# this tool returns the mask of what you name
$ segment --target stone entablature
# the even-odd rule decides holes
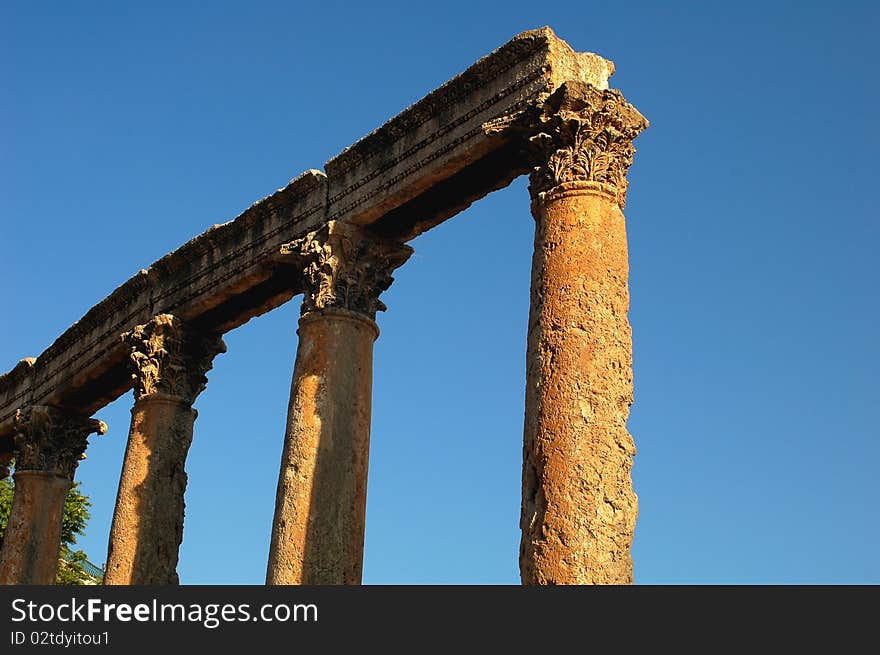
[[[535,233],[526,357],[520,569],[523,584],[625,584],[633,582],[631,547],[639,504],[630,478],[636,446],[626,427],[633,391],[625,203],[634,141],[648,121],[615,90],[606,88],[613,65],[595,54],[577,54],[546,28],[522,34],[325,164],[326,173],[310,170],[230,223],[214,227],[133,277],[85,315],[38,358],[23,360],[0,380],[0,476],[7,475],[10,452],[16,457],[16,492],[0,560],[0,584],[49,584],[55,577],[64,499],[90,433],[107,429],[88,415],[133,387],[134,405],[109,542],[105,584],[177,585],[178,551],[183,538],[187,456],[198,414],[191,404],[205,388],[214,357],[226,350],[221,334],[303,292],[303,299],[267,568],[267,584],[361,584],[371,419],[373,345],[379,334],[375,314],[386,309],[380,297],[414,250],[404,243],[469,205],[472,201],[528,172]]]
[[[326,163],[324,172],[309,169],[284,188],[259,201],[233,221],[212,227],[130,279],[90,310],[35,360],[28,360],[0,378],[0,451],[8,447],[15,410],[26,404],[73,405],[91,414],[121,395],[132,385],[127,370],[128,351],[118,337],[162,313],[170,313],[206,332],[224,333],[304,292],[308,280],[276,257],[282,245],[333,221],[370,226],[377,234],[404,242],[453,215],[477,199],[530,171],[532,165],[516,134],[487,130],[487,126],[542,102],[565,82],[578,81],[605,90],[614,65],[593,53],[576,53],[547,27],[519,35]]]

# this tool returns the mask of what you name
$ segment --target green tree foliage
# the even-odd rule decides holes
[[[3,539],[5,535],[11,510],[14,488],[11,478],[7,478],[0,480],[0,546],[2,546]]]
[[[100,581],[88,574],[84,568],[87,557],[83,551],[72,549],[77,541],[77,535],[83,535],[90,516],[89,509],[91,503],[88,497],[80,492],[79,482],[74,482],[67,496],[63,511],[60,556],[56,584],[69,585],[78,585],[93,584]],[[14,484],[11,477],[0,480],[0,545],[2,545],[11,511],[14,493]]]

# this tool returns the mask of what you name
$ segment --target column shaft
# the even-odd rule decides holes
[[[375,315],[386,308],[378,297],[393,283],[391,273],[413,254],[410,247],[374,236],[358,226],[333,221],[281,247],[280,258],[301,271],[305,288],[280,472],[267,572],[267,584],[361,584],[371,409],[373,343],[378,336]]]
[[[633,582],[631,548],[637,513],[637,498],[632,487],[631,471],[635,445],[625,426],[632,401],[632,340],[627,315],[629,305],[626,227],[622,211],[628,186],[626,175],[635,151],[631,141],[648,126],[646,119],[615,90],[600,89],[581,82],[565,82],[532,116],[531,138],[538,164],[531,174],[532,213],[536,222],[527,354],[520,563],[523,584],[624,584]]]
[[[166,585],[179,583],[177,571],[179,548],[183,538],[184,501],[187,479],[185,464],[197,415],[192,405],[207,383],[206,372],[211,369],[214,357],[227,349],[219,335],[196,332],[173,315],[162,314],[122,336],[123,341],[129,346],[135,401],[110,535],[104,584],[113,585]]]
[[[15,433],[13,439],[13,453],[15,458],[14,489],[13,501],[0,556],[0,584],[51,584],[55,582],[61,545],[64,506],[79,462],[87,446],[88,436],[95,432],[103,435],[108,427],[102,422],[77,413],[49,406],[31,405],[17,411],[15,415]]]
[[[14,473],[15,489],[13,502],[0,556],[0,584],[27,584],[44,585],[53,584],[56,578],[61,540],[63,510],[67,494],[73,482],[64,476],[42,471],[22,470]]]
[[[361,584],[370,425],[373,344],[379,330],[372,320],[354,312],[340,309],[326,309],[307,314],[300,320],[299,341],[292,383],[283,454],[278,485],[266,584]]]
[[[105,584],[150,585],[178,583],[177,567],[179,548],[183,538],[184,504],[187,476],[184,467],[192,437],[197,412],[181,399],[155,392],[138,399],[132,409],[132,419],[111,530],[105,578]]]
[[[630,477],[635,445],[625,426],[632,397],[631,331],[628,323],[627,252],[624,218],[613,195],[586,186],[548,193],[544,203],[535,203],[536,234],[532,276],[532,301],[528,338],[522,522],[521,572],[524,583],[549,584],[632,583],[630,548],[638,506]]]

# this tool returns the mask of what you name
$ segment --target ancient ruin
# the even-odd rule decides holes
[[[195,428],[194,400],[205,387],[214,357],[225,351],[222,334],[304,293],[268,563],[267,584],[359,584],[361,580],[371,405],[373,344],[379,333],[374,315],[385,308],[380,298],[413,251],[406,243],[521,175],[530,174],[531,211],[536,224],[527,348],[520,565],[524,584],[621,584],[633,582],[631,545],[638,508],[630,474],[635,448],[625,425],[632,400],[632,347],[628,319],[628,266],[624,208],[635,137],[648,126],[644,117],[607,83],[614,64],[596,54],[576,52],[547,28],[524,32],[327,162],[323,171],[309,170],[232,221],[211,228],[132,277],[77,321],[38,357],[25,359],[0,378],[0,462],[15,458],[15,497],[0,560],[0,583],[52,584],[59,550],[61,507],[90,434],[107,430],[90,415],[133,388],[134,404],[107,556],[106,584],[176,584],[179,546],[182,540],[185,461]]]

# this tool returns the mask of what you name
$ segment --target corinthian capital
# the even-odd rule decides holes
[[[198,333],[186,326],[183,321],[170,314],[159,314],[148,323],[139,326],[121,336],[123,340],[129,347],[132,377],[135,382],[134,393],[136,399],[157,392],[174,396],[192,404],[208,383],[206,374],[211,368],[215,356],[226,351],[226,346],[219,335]]]
[[[88,441],[88,436],[93,433],[105,434],[108,428],[104,422],[89,417],[48,406],[32,405],[17,411],[14,418],[15,433],[13,438],[16,470],[33,470],[54,473],[72,480],[79,462],[83,457]]]
[[[540,200],[546,192],[560,185],[572,182],[592,182],[600,184],[616,195],[619,204],[623,208],[628,184],[626,176],[635,152],[632,142],[648,125],[648,121],[617,90],[609,89],[602,90],[582,82],[567,82],[551,95],[537,111],[532,120],[530,141],[540,162],[530,175],[530,192],[534,199]]]
[[[332,221],[317,230],[280,247],[282,258],[302,266],[308,285],[302,305],[302,314],[318,310],[333,308],[347,309],[374,318],[377,311],[383,311],[387,308],[379,299],[379,295],[391,286],[393,271],[407,261],[414,250],[409,246],[370,235],[360,227],[336,221]]]

